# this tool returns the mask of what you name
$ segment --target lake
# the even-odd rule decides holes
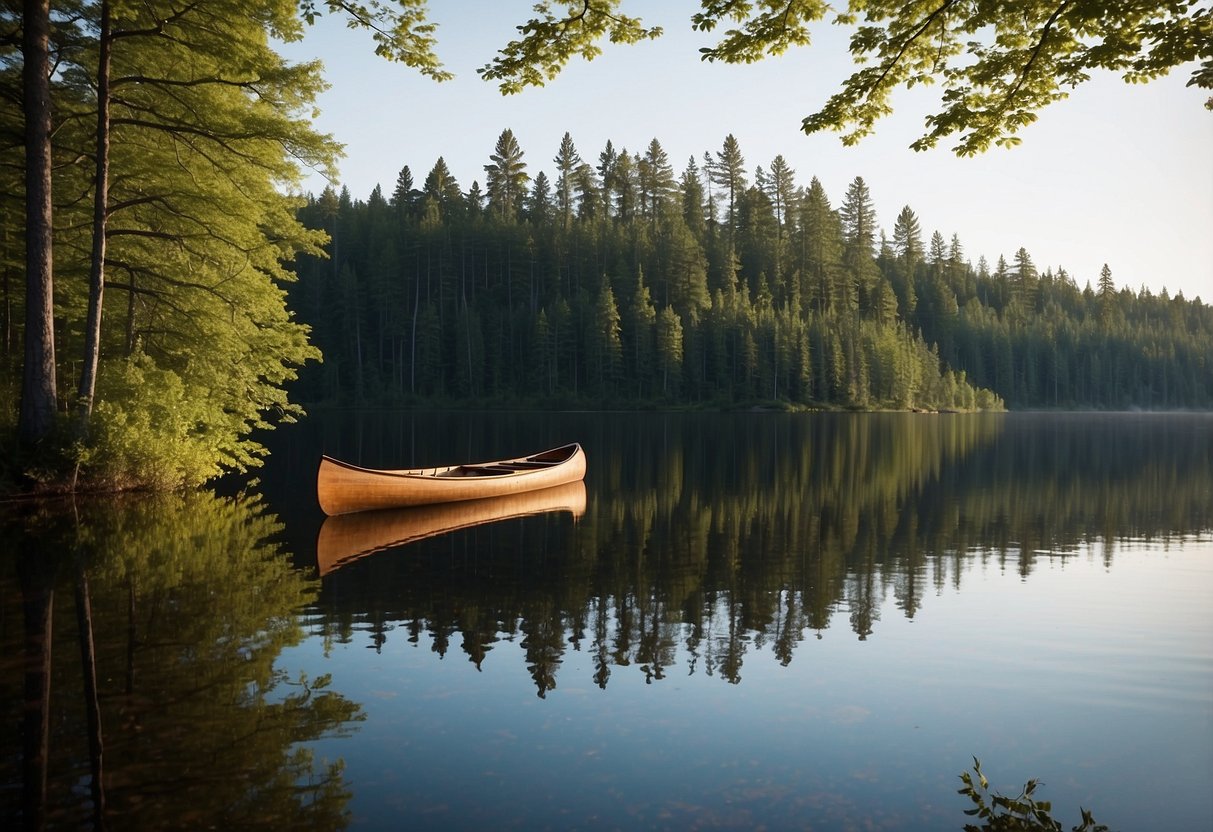
[[[1085,807],[1115,830],[1210,830],[1213,817],[1213,414],[900,414],[434,413],[320,412],[269,437],[272,454],[256,480],[183,496],[89,500],[2,509],[0,827],[86,828],[101,809],[111,828],[632,829],[960,830],[966,821],[959,777],[978,757],[994,789],[1014,795],[1032,777],[1067,830]],[[400,511],[325,520],[314,500],[315,467],[321,451],[371,467],[423,466],[515,456],[580,440],[590,461],[584,487],[546,496],[501,520]]]

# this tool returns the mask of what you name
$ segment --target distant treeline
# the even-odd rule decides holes
[[[406,165],[388,197],[377,187],[365,202],[328,188],[299,211],[302,223],[330,233],[329,260],[301,257],[290,299],[326,360],[303,370],[299,396],[310,401],[470,400],[727,405],[762,401],[826,407],[997,409],[1003,407],[1183,408],[1213,406],[1213,310],[1200,301],[1116,287],[1106,265],[1096,288],[1082,288],[1063,270],[1038,270],[1025,248],[991,267],[983,256],[974,267],[957,236],[925,235],[911,207],[902,208],[889,237],[877,222],[867,184],[857,176],[836,210],[816,177],[803,187],[782,156],[750,173],[734,136],[677,174],[658,140],[636,154],[608,143],[593,165],[583,159],[567,132],[553,160],[553,174],[531,173],[512,131],[505,130],[485,167],[485,185],[462,190],[440,157],[419,187]]]

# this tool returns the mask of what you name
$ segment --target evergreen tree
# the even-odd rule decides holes
[[[1037,291],[1038,272],[1030,256],[1024,247],[1020,247],[1014,257],[1015,265],[1013,275],[1015,294],[1021,314],[1028,314],[1035,308],[1037,297]]]
[[[1099,311],[1101,323],[1105,328],[1109,325],[1116,300],[1114,283],[1109,266],[1105,262],[1101,269],[1098,285]]]
[[[398,173],[392,196],[392,205],[402,210],[408,210],[412,205],[415,199],[414,180],[409,165],[404,165]]]
[[[842,223],[844,250],[844,264],[849,271],[857,289],[856,304],[871,307],[870,296],[878,276],[878,271],[875,264],[875,243],[877,227],[874,208],[867,186],[862,177],[856,177],[849,186],[839,213]]]
[[[897,262],[893,284],[902,318],[909,320],[917,307],[917,294],[915,288],[915,280],[917,267],[923,256],[923,249],[920,224],[917,217],[910,207],[906,204],[898,215],[893,229],[893,247]]]
[[[680,180],[681,204],[682,215],[684,222],[697,241],[703,241],[706,235],[705,206],[704,188],[694,156],[691,156]]]
[[[626,223],[632,220],[637,214],[639,201],[638,184],[638,172],[633,156],[625,149],[621,150],[611,172],[611,192],[610,201],[615,205],[615,217],[620,221]]]
[[[639,396],[644,397],[648,379],[653,367],[654,329],[657,315],[642,269],[637,269],[636,282],[628,308],[628,327],[622,334],[624,342],[629,345],[628,364],[628,375],[635,380]]]
[[[668,156],[657,139],[653,138],[646,149],[644,157],[637,164],[639,185],[642,204],[642,215],[647,216],[655,226],[660,213],[672,198],[677,186]]]
[[[678,380],[681,374],[683,358],[683,328],[679,316],[669,305],[661,310],[656,323],[657,358],[662,380],[662,394],[668,396],[678,394]]]
[[[437,206],[441,217],[449,216],[450,212],[457,209],[463,201],[463,195],[455,179],[451,173],[443,157],[440,156],[427,176],[424,184],[423,191],[426,200]]]
[[[490,211],[498,218],[509,221],[516,219],[520,211],[530,177],[526,172],[526,164],[523,160],[523,152],[511,130],[507,128],[499,135],[494,152],[490,156],[491,164],[485,165],[486,179],[486,192]]]
[[[582,162],[569,132],[565,132],[556,156],[553,160],[556,166],[556,207],[563,228],[567,230],[571,225],[574,214],[574,196],[577,191],[576,177]]]
[[[721,185],[727,194],[727,220],[728,238],[731,244],[736,228],[736,205],[738,197],[747,186],[745,171],[745,161],[736,138],[730,133],[724,140],[721,150],[717,152],[714,162],[708,170],[709,179],[715,184]]]
[[[526,204],[526,211],[529,221],[534,225],[546,227],[553,209],[550,184],[545,172],[540,171],[536,176]]]
[[[797,250],[800,260],[800,272],[807,285],[802,288],[802,302],[820,311],[841,314],[851,314],[857,305],[853,282],[848,279],[843,264],[844,251],[841,225],[838,214],[833,211],[820,181],[814,176],[802,202]]]
[[[616,168],[619,157],[609,139],[599,157],[599,163],[596,169],[598,180],[601,190],[601,203],[604,208],[605,216],[610,217],[616,189]]]

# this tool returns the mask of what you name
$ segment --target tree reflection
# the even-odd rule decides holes
[[[6,788],[0,812],[27,827],[256,828],[338,828],[345,824],[349,793],[341,777],[341,764],[317,761],[305,743],[348,731],[362,716],[359,706],[328,690],[328,679],[291,678],[276,663],[283,649],[304,636],[296,613],[316,596],[316,582],[291,569],[273,539],[282,531],[279,522],[255,502],[228,501],[203,493],[184,498],[155,498],[45,507],[8,520],[0,529],[7,557],[1,576],[4,621],[24,597],[25,635],[3,627],[5,670],[25,655],[25,696],[13,672],[0,674],[6,717],[25,707],[24,745],[10,735],[21,719],[4,719],[5,747],[25,747],[22,764],[6,755],[2,765],[3,783],[25,782],[25,798],[19,808]]]
[[[588,651],[593,683],[603,688],[623,667],[657,683],[678,663],[734,684],[742,679],[747,652],[767,648],[786,666],[809,635],[818,636],[843,622],[855,639],[879,638],[881,616],[895,610],[912,619],[944,587],[961,587],[969,570],[988,566],[1030,577],[1040,559],[1064,560],[1069,553],[1100,540],[1109,565],[1116,539],[1176,537],[1209,531],[1213,510],[1213,420],[1206,415],[1144,418],[1058,415],[1030,417],[869,414],[858,416],[674,418],[656,432],[606,426],[586,446],[611,449],[592,456],[586,512],[574,523],[567,514],[543,515],[472,528],[364,559],[325,578],[318,626],[330,637],[352,639],[359,630],[391,638],[383,624],[408,620],[410,636],[444,654],[456,642],[479,668],[498,639],[518,640],[540,697],[556,688],[568,651]]]

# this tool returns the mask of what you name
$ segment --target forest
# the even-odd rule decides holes
[[[868,183],[856,176],[836,204],[815,176],[799,177],[782,155],[750,169],[736,136],[728,134],[719,149],[690,157],[680,174],[656,137],[639,153],[608,144],[596,157],[583,156],[566,132],[547,172],[530,163],[511,130],[505,129],[484,166],[485,178],[464,189],[441,157],[421,180],[403,166],[389,195],[378,186],[364,201],[330,186],[298,212],[301,224],[329,234],[328,257],[300,256],[289,299],[325,360],[302,369],[297,395],[309,402],[418,402],[601,406],[762,406],[873,409],[1130,408],[1206,408],[1213,404],[1213,310],[1198,299],[1119,287],[1106,264],[1093,288],[1059,267],[1039,267],[1024,247],[992,264],[982,255],[974,263],[958,236],[927,231],[909,204],[893,220],[891,235],[876,215]]]

